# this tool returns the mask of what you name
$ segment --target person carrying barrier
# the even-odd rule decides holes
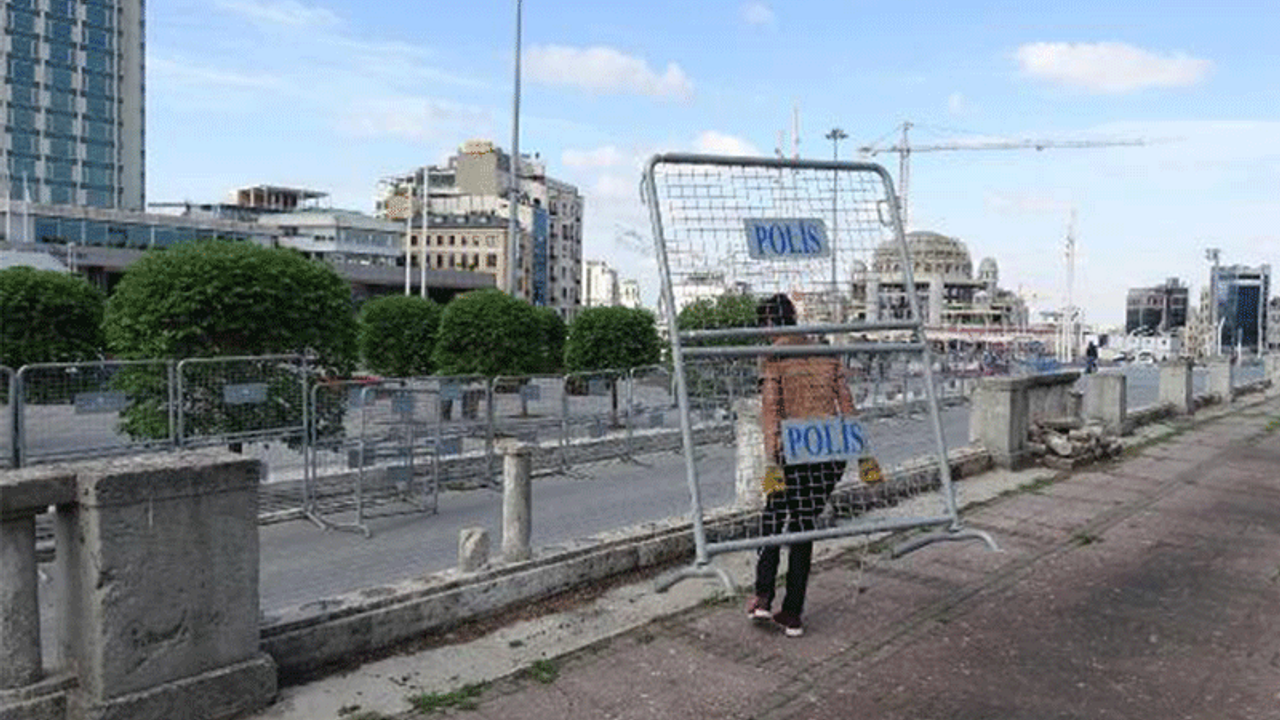
[[[765,357],[760,361],[761,415],[768,469],[764,483],[766,501],[761,517],[761,534],[765,536],[812,530],[834,487],[845,471],[845,460],[788,463],[784,446],[783,421],[789,419],[853,415],[855,409],[844,366],[836,356],[817,357]],[[780,555],[778,544],[759,547],[755,575],[755,593],[747,607],[748,616],[756,621],[771,621],[781,626],[789,638],[803,635],[802,617],[812,556],[813,540],[789,543],[785,594],[780,612],[772,613]],[[786,294],[774,294],[757,305],[757,324],[763,327],[796,325],[796,309]],[[773,345],[801,345],[811,341],[803,335],[781,335],[773,338]]]

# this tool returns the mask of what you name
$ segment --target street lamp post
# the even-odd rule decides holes
[[[1212,264],[1209,299],[1209,326],[1218,328],[1218,334],[1213,344],[1213,352],[1215,356],[1220,354],[1221,338],[1221,330],[1220,325],[1217,321],[1217,305],[1218,299],[1216,290],[1220,252],[1220,248],[1207,248],[1204,255]]]
[[[507,255],[509,292],[512,296],[516,296],[517,292],[519,237],[518,205],[520,188],[519,167],[520,161],[519,138],[519,123],[521,84],[521,45],[522,23],[522,0],[515,0],[515,43],[512,127],[512,146],[510,162],[510,185],[509,194],[510,210],[507,241],[508,249]]]
[[[832,224],[830,241],[832,262],[831,273],[833,308],[833,320],[841,322],[840,301],[837,248],[838,225],[839,191],[838,185],[839,171],[833,168],[833,191]],[[849,137],[840,127],[833,127],[824,137],[833,142],[833,162],[839,162],[838,150],[840,141]]]

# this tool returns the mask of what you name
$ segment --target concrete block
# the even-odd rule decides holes
[[[67,720],[69,703],[69,693],[74,690],[76,683],[74,677],[67,675],[42,680],[38,683],[12,690],[0,690],[0,720]]]
[[[1209,363],[1208,370],[1208,392],[1217,397],[1221,403],[1231,403],[1234,397],[1234,389],[1235,367],[1232,362],[1221,360],[1216,360]]]
[[[35,545],[35,528],[34,511],[22,516],[11,515],[0,518],[0,690],[8,690],[33,684],[40,680],[42,672],[42,662]]]
[[[77,476],[79,507],[71,524],[59,532],[72,537],[58,555],[80,596],[67,605],[65,647],[80,676],[79,700],[92,718],[220,718],[220,708],[249,709],[265,705],[274,693],[274,671],[259,650],[258,504],[259,462],[218,450],[134,457],[79,465]],[[203,714],[193,714],[193,708],[210,708]],[[165,711],[152,715],[153,706]]]
[[[461,529],[459,536],[458,559],[458,571],[466,573],[476,572],[484,568],[489,561],[490,541],[487,529],[479,527]]]
[[[1107,431],[1118,433],[1124,429],[1127,419],[1127,377],[1120,373],[1097,373],[1086,376],[1082,410],[1083,420],[1100,423]]]
[[[1171,405],[1176,415],[1188,415],[1193,413],[1195,409],[1194,400],[1192,366],[1189,361],[1180,360],[1160,364],[1159,403]]]
[[[734,427],[736,448],[735,485],[735,507],[743,509],[758,509],[765,505],[761,485],[766,466],[763,431],[761,425],[759,397],[743,398],[735,403],[734,409],[737,420]]]

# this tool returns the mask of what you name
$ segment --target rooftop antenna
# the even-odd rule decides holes
[[[800,156],[800,113],[797,101],[793,106],[792,148],[793,155],[793,159],[799,160]]]

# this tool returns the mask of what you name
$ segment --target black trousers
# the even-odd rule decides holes
[[[761,535],[769,536],[787,532],[800,532],[814,529],[817,516],[822,513],[831,491],[844,473],[845,461],[783,466],[786,491],[770,494],[761,515]],[[799,617],[803,610],[811,564],[813,541],[805,541],[788,545],[788,565],[782,611]],[[780,559],[780,545],[770,545],[759,548],[756,567],[755,594],[770,604],[774,598],[776,580]]]

